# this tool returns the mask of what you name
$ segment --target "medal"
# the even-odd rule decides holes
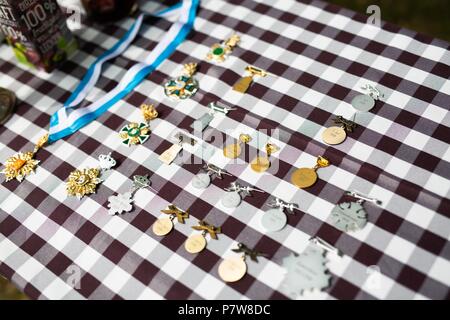
[[[165,151],[159,156],[159,160],[168,165],[170,165],[175,159],[181,151],[183,149],[183,145],[187,143],[193,146],[195,145],[197,141],[196,140],[185,135],[181,133],[177,133],[174,137],[174,138],[177,142],[173,144],[170,148]]]
[[[358,111],[363,112],[368,112],[373,109],[374,105],[375,107],[376,100],[380,100],[384,96],[376,87],[369,84],[366,84],[362,89],[368,92],[367,96],[366,94],[359,95],[354,98],[351,103],[354,108]]]
[[[69,196],[76,196],[80,200],[85,196],[96,192],[97,185],[104,181],[99,178],[104,172],[108,171],[116,165],[116,161],[111,157],[111,152],[107,155],[100,155],[98,159],[99,161],[99,167],[95,168],[88,168],[79,170],[75,170],[71,172],[68,179],[66,183],[66,191]]]
[[[279,150],[279,149],[280,148],[273,144],[266,144],[265,148],[266,150],[266,156],[257,156],[251,163],[251,169],[257,173],[261,173],[267,171],[270,167],[271,164],[269,158],[271,155]]]
[[[219,179],[223,179],[223,174],[227,175],[232,176],[232,175],[225,171],[211,164],[204,164],[206,165],[202,168],[208,173],[200,173],[195,176],[192,181],[192,186],[198,189],[206,189],[211,183],[212,178],[215,176],[219,178]]]
[[[251,191],[255,191],[257,192],[264,193],[264,191],[254,188],[248,186],[244,187],[240,186],[238,183],[234,182],[230,184],[230,187],[223,189],[227,192],[221,201],[222,205],[227,208],[235,208],[239,206],[242,201],[242,198],[246,196],[251,196]]]
[[[347,202],[339,204],[335,206],[331,213],[331,222],[333,226],[339,230],[344,232],[355,231],[363,229],[367,223],[367,214],[363,206],[365,201],[381,206],[382,202],[379,200],[372,198],[366,196],[356,192],[346,192],[346,194],[355,198],[360,199],[355,202]]]
[[[249,143],[252,139],[249,135],[245,134],[241,134],[239,137],[239,142],[236,144],[232,144],[227,146],[223,149],[223,153],[225,157],[232,159],[238,158],[242,151],[241,145]]]
[[[18,153],[7,159],[5,163],[5,168],[0,172],[6,176],[6,182],[15,179],[20,182],[27,176],[33,172],[39,163],[41,161],[34,159],[37,152],[44,146],[45,146],[48,140],[48,133],[39,139],[32,152]]]
[[[348,120],[341,116],[336,117],[338,118],[333,119],[334,123],[341,126],[340,127],[334,126],[327,129],[322,133],[322,138],[325,143],[329,145],[338,145],[345,141],[347,136],[347,132],[353,132],[357,125],[352,121]]]
[[[197,67],[197,63],[189,63],[184,65],[184,71],[182,75],[175,79],[170,80],[166,83],[164,87],[166,96],[172,98],[176,100],[183,100],[191,97],[195,95],[199,88],[198,81],[192,76],[196,73]]]
[[[123,127],[120,131],[120,137],[125,145],[129,146],[133,145],[142,144],[146,142],[150,136],[151,131],[149,126],[150,121],[158,117],[158,113],[153,105],[149,105],[143,104],[141,107],[141,111],[145,122],[137,123],[131,123]]]
[[[269,75],[272,76],[276,76],[274,75],[269,73],[262,69],[252,66],[247,66],[245,70],[246,71],[246,75],[236,82],[234,86],[233,85],[233,90],[242,93],[246,93],[250,86],[253,82],[254,81],[256,76],[263,77],[265,77]]]
[[[126,212],[130,212],[133,208],[132,204],[134,201],[133,197],[138,190],[150,187],[151,182],[147,175],[143,176],[135,175],[133,178],[133,183],[132,187],[130,191],[123,194],[119,194],[114,196],[110,196],[108,199],[109,216],[110,215],[122,214]]]
[[[294,214],[294,209],[299,209],[299,205],[292,203],[287,203],[280,199],[276,198],[267,204],[271,209],[265,212],[261,219],[261,224],[267,232],[276,232],[282,230],[286,226],[287,222],[287,217],[283,210],[287,209],[288,214]]]
[[[291,178],[291,182],[298,187],[304,189],[312,186],[317,182],[318,176],[316,171],[320,168],[324,168],[330,165],[329,161],[325,157],[319,156],[317,160],[317,165],[313,168],[304,168],[298,169],[292,174]]]
[[[184,212],[173,205],[169,205],[168,209],[165,210],[161,210],[161,212],[171,216],[168,218],[161,218],[157,219],[153,225],[152,229],[155,235],[160,236],[164,236],[170,233],[174,227],[173,222],[176,218],[178,222],[183,224],[185,223],[185,219],[189,218],[189,209]]]
[[[197,131],[202,132],[205,130],[214,118],[217,113],[224,114],[224,115],[228,114],[228,112],[232,110],[237,110],[233,108],[229,108],[217,105],[217,102],[213,102],[208,105],[209,109],[210,110],[201,117],[192,123],[191,128]]]
[[[206,239],[206,235],[209,234],[211,239],[218,240],[217,234],[221,234],[221,227],[217,227],[213,225],[211,225],[204,221],[199,221],[199,225],[191,227],[194,228],[192,229],[203,232],[200,234],[195,234],[189,237],[185,243],[185,247],[186,251],[192,254],[198,253],[202,251],[206,248],[207,243]]]
[[[257,256],[265,256],[265,255],[257,251],[249,249],[247,246],[240,242],[237,249],[232,249],[233,252],[240,253],[244,254],[241,256],[236,256],[228,258],[221,262],[219,266],[218,271],[219,275],[223,281],[228,282],[236,282],[243,278],[247,272],[247,265],[245,261],[248,255],[253,262],[258,262]]]
[[[233,34],[229,39],[219,44],[219,43],[214,44],[205,58],[209,61],[214,61],[218,63],[219,63],[223,62],[238,44],[240,42],[240,38],[237,34]]]
[[[288,297],[292,299],[296,299],[307,291],[319,290],[322,291],[330,286],[331,276],[326,265],[328,261],[324,250],[314,244],[310,244],[301,255],[290,254],[291,255],[283,259],[283,266],[286,271],[286,275],[280,287],[280,291]]]
[[[5,124],[12,114],[16,104],[16,97],[14,93],[13,92],[6,89],[0,88],[0,125],[1,125]]]

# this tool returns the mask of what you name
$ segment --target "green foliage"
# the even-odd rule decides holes
[[[361,13],[365,13],[368,6],[373,5],[378,5],[381,9],[381,19],[419,32],[450,41],[450,2],[447,0],[361,0],[328,0],[328,2],[334,3]]]

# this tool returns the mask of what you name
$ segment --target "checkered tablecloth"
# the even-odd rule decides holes
[[[322,1],[264,0],[203,0],[194,31],[175,53],[130,95],[81,131],[42,150],[37,157],[42,162],[37,171],[22,183],[2,181],[0,187],[0,272],[32,298],[49,299],[165,298],[170,299],[285,299],[279,288],[284,276],[281,260],[293,252],[302,253],[310,237],[318,236],[341,250],[344,257],[329,255],[328,267],[332,276],[331,286],[323,292],[308,293],[305,297],[331,299],[450,299],[450,150],[448,145],[450,137],[450,55],[448,43],[383,23],[381,29],[366,23],[367,17]],[[19,98],[17,112],[0,130],[0,163],[15,152],[32,149],[34,143],[48,128],[49,116],[57,110],[74,89],[92,61],[124,33],[133,20],[129,19],[112,26],[90,26],[75,32],[80,40],[80,50],[63,68],[48,75],[18,66],[9,47],[0,45],[0,86],[13,90]],[[88,100],[93,101],[113,88],[127,69],[147,55],[170,25],[169,21],[149,19],[146,28],[126,53],[105,68],[104,73]],[[206,105],[214,100],[238,109],[211,122],[212,130],[194,147],[186,147],[183,159],[169,166],[162,164],[157,157],[172,144],[170,136],[177,128],[192,131],[190,124],[207,111]],[[334,115],[353,116],[351,101],[366,83],[376,84],[385,95],[372,112],[357,114],[358,129],[341,145],[332,148],[321,141],[321,132],[331,125]],[[330,212],[337,203],[347,200],[343,192],[355,189],[383,201],[382,208],[366,203],[369,223],[363,230],[347,234],[339,231],[330,224]],[[72,169],[97,166],[96,157],[109,151],[118,161],[118,167],[107,174],[96,194],[80,201],[66,196],[64,183]],[[248,260],[248,274],[238,283],[225,284],[218,275],[218,265],[240,241],[269,255],[255,263]],[[139,106],[144,102],[156,104],[161,117],[151,123],[152,136],[144,145],[128,148],[122,144],[117,132],[127,122],[140,120]],[[182,63],[201,61],[197,77],[201,87],[195,98],[177,103],[165,97],[162,84],[182,71]],[[148,189],[137,192],[134,212],[112,217],[107,214],[107,197],[130,189],[132,175],[149,173],[157,195]],[[259,222],[272,195],[300,204],[300,211],[288,217],[288,225],[282,232],[266,234]],[[185,239],[194,232],[191,227],[203,218],[223,228],[218,241],[209,240],[206,250],[195,256],[184,250]],[[184,226],[178,223],[172,233],[162,238],[154,235],[150,228],[166,206],[172,203],[183,209],[190,208],[191,217]],[[290,176],[297,167],[313,167],[318,154],[327,157],[333,165],[318,171],[320,179],[312,188],[301,190],[290,183]],[[225,64],[217,65],[203,61],[210,46],[224,39],[234,31],[242,36],[242,42]],[[234,176],[215,180],[207,190],[199,190],[191,187],[191,179],[201,170],[201,154],[207,160],[228,170]],[[229,183],[234,181],[266,191],[246,198],[236,210],[226,209],[220,202]],[[236,163],[223,157],[221,137],[237,138],[240,132],[254,136],[247,154]],[[269,138],[282,149],[272,157],[273,166],[267,174],[255,174],[247,164]],[[277,76],[258,79],[244,96],[231,89],[249,64],[263,68]],[[143,10],[153,11],[161,6],[156,2],[144,2]],[[267,132],[255,138],[258,130]]]

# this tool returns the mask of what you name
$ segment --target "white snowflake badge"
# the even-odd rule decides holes
[[[121,214],[129,212],[133,209],[134,195],[139,189],[142,189],[150,186],[150,181],[148,176],[139,176],[137,175],[133,177],[133,185],[130,191],[123,194],[119,194],[114,196],[110,196],[108,199],[108,206],[109,210],[108,211],[109,215],[114,215]]]
[[[309,245],[302,254],[298,255],[292,254],[284,259],[283,260],[283,267],[286,269],[287,273],[280,287],[280,291],[291,299],[296,299],[306,291],[323,290],[327,288],[330,284],[331,277],[326,266],[327,260],[325,256],[325,251],[315,245]]]

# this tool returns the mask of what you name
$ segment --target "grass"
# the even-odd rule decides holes
[[[373,5],[378,5],[381,9],[381,18],[386,21],[438,38],[450,41],[450,2],[447,0],[325,0],[361,13],[365,13],[368,6]]]
[[[0,300],[27,300],[28,298],[23,294],[15,287],[5,279],[0,276]]]
[[[450,6],[448,0],[354,0],[328,0],[328,1],[359,12],[364,13],[369,5],[376,5],[380,6],[382,19],[419,32],[450,41]],[[19,291],[7,281],[0,277],[0,300],[13,299],[17,299],[22,300],[27,297]]]

